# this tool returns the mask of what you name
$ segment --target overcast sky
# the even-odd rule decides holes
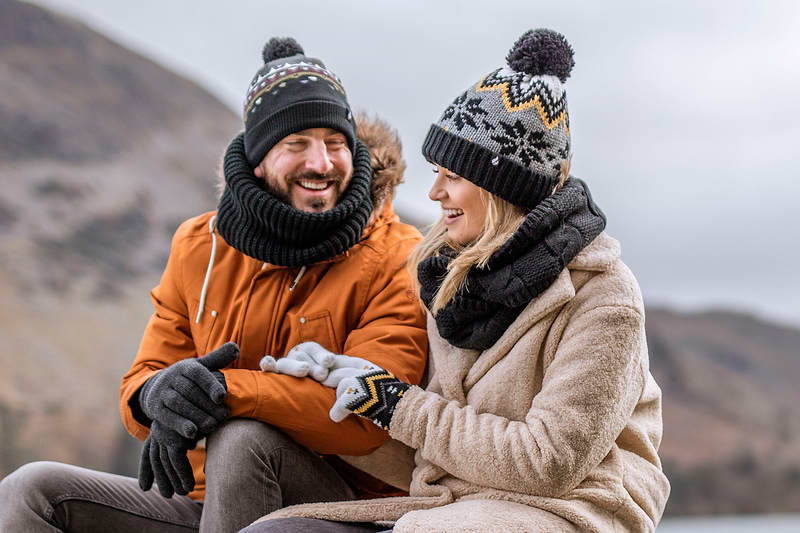
[[[270,36],[294,36],[310,55],[322,59],[343,81],[352,105],[380,114],[400,131],[409,168],[395,204],[432,221],[438,216],[437,205],[426,198],[433,174],[418,151],[428,127],[457,95],[487,73],[502,66],[509,47],[526,29],[547,26],[563,33],[575,49],[576,66],[566,85],[573,139],[573,174],[586,180],[609,219],[607,231],[622,242],[623,257],[641,282],[647,303],[686,309],[726,308],[745,311],[800,326],[800,236],[798,230],[800,167],[800,2],[752,1],[565,2],[505,1],[347,1],[265,2],[257,0],[206,2],[183,0],[38,0],[42,4],[73,15],[121,43],[198,82],[239,114],[247,83],[261,64],[260,49]]]

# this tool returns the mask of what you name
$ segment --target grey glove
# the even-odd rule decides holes
[[[140,488],[144,491],[149,490],[155,480],[161,495],[166,498],[171,498],[173,494],[186,495],[193,490],[195,482],[192,468],[188,460],[187,450],[196,448],[197,441],[186,438],[174,431],[165,427],[157,421],[153,421],[150,433],[145,442],[139,466],[138,479]]]
[[[189,439],[196,439],[199,433],[209,434],[228,418],[230,412],[224,404],[227,390],[223,374],[219,370],[226,367],[238,358],[239,348],[235,343],[229,342],[200,358],[183,360],[157,373],[146,381],[139,394],[139,402],[143,413],[151,420]]]

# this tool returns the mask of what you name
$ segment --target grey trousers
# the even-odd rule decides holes
[[[142,493],[136,479],[50,462],[36,462],[23,466],[0,482],[0,532],[47,532],[84,533],[113,531],[134,533],[199,531],[221,533],[238,531],[260,517],[279,508],[298,503],[352,500],[355,494],[336,471],[318,456],[273,427],[255,420],[233,419],[207,438],[206,481],[206,499],[202,503],[177,495],[169,499],[162,498],[156,488]],[[347,524],[323,523],[341,527]]]

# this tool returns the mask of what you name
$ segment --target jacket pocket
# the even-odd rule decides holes
[[[341,351],[336,341],[331,316],[329,311],[322,311],[316,313],[305,315],[300,318],[300,336],[303,342],[310,341],[316,342],[333,353],[338,353]]]
[[[212,336],[212,331],[218,317],[218,311],[207,305],[204,305],[203,311],[200,317],[200,322],[197,324],[197,313],[199,306],[199,300],[194,300],[190,310],[190,329],[198,357],[205,355],[209,350],[209,343]]]

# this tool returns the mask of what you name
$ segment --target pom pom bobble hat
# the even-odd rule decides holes
[[[564,84],[574,64],[573,50],[562,34],[548,29],[528,30],[518,39],[506,57],[507,65],[490,73],[457,97],[431,127],[423,144],[422,151],[427,160],[451,171],[511,203],[525,209],[532,209],[551,193],[560,180],[562,165],[570,156],[569,118]]]
[[[278,141],[290,134],[316,127],[335,129],[345,135],[351,153],[355,153],[356,125],[341,80],[318,59],[306,56],[302,47],[293,38],[271,38],[262,50],[264,65],[256,73],[247,91],[243,105],[243,116],[245,127],[244,143],[247,160],[250,166],[255,168]]]

